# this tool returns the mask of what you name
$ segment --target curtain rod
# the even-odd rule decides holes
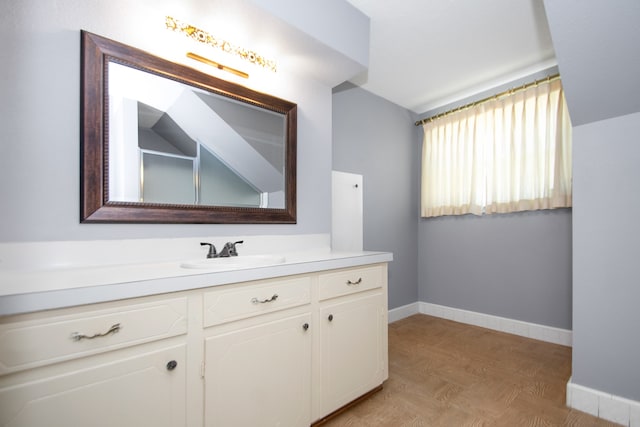
[[[560,78],[560,74],[554,74],[538,80],[513,88],[504,91],[486,98],[473,102],[439,114],[416,121],[414,126],[419,126],[428,122],[444,117],[453,113],[485,103],[507,95],[511,95],[542,83],[550,82]]]

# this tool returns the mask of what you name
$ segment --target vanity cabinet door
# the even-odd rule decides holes
[[[377,387],[387,378],[387,332],[385,300],[382,291],[373,293],[362,293],[333,300],[324,304],[320,310],[319,330],[320,334],[320,377],[319,400],[320,416],[324,417]]]
[[[309,426],[311,419],[311,314],[305,313],[245,327],[238,327],[229,332],[209,337],[205,341],[205,425],[226,427],[233,426]]]
[[[0,425],[16,427],[67,427],[71,426],[96,427],[138,427],[142,426],[167,427],[184,426],[186,421],[185,343],[171,346],[150,345],[81,359],[0,377]]]

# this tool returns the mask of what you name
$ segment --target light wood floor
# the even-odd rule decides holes
[[[415,315],[389,325],[389,379],[382,390],[323,425],[323,427],[350,426],[447,426],[613,426],[617,425],[565,407],[565,387],[571,371],[571,348],[423,315]]]

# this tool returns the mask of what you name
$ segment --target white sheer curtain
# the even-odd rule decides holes
[[[422,217],[447,215],[497,213],[565,207],[571,206],[572,195],[571,146],[571,126],[560,79],[542,83],[445,116],[424,124],[424,137],[422,161]]]

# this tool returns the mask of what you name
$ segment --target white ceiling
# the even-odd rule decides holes
[[[527,76],[556,65],[556,60],[542,0],[394,0],[347,0],[370,17],[370,59],[368,71],[350,81],[371,92],[419,114]]]

